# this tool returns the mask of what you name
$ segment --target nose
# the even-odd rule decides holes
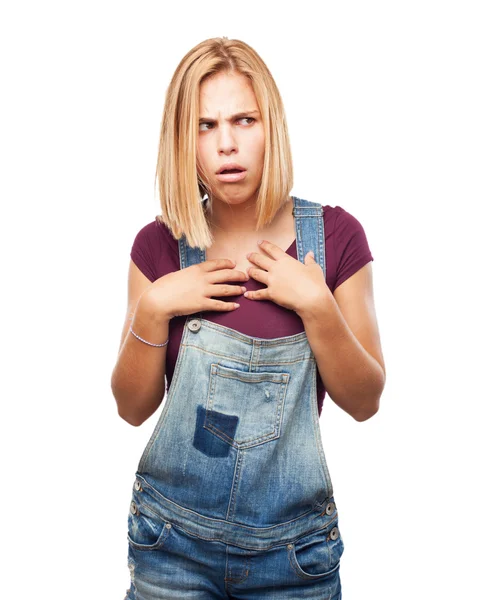
[[[228,155],[233,152],[237,151],[237,143],[232,129],[228,124],[223,127],[218,127],[218,154],[224,154]]]

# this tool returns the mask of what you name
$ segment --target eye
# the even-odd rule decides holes
[[[212,122],[203,122],[199,124],[199,131],[206,131],[211,129],[215,124]],[[246,125],[249,125],[256,121],[256,119],[251,117],[244,117],[237,119],[237,122],[246,121],[247,121]]]

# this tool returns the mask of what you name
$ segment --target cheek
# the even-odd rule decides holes
[[[265,142],[264,135],[262,132],[258,132],[258,135],[255,137],[253,146],[252,150],[255,154],[258,160],[262,160],[264,158],[265,148]]]

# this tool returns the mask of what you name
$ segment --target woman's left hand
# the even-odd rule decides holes
[[[270,300],[288,309],[293,310],[298,313],[306,312],[316,308],[326,290],[326,284],[321,266],[315,260],[312,252],[307,253],[304,264],[289,255],[279,247],[264,239],[259,245],[266,255],[254,252],[247,255],[248,260],[254,265],[246,270],[249,276],[267,286],[263,289],[245,292],[244,296],[253,300]]]

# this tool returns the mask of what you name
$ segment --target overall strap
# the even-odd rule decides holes
[[[320,265],[326,280],[325,240],[323,213],[323,208],[321,204],[312,202],[302,199],[293,196],[293,214],[295,219],[296,231],[296,243],[298,260],[303,263],[305,255],[311,250],[314,254],[315,261]]]
[[[178,246],[180,262],[180,268],[183,269],[193,265],[198,264],[206,260],[206,251],[196,247],[190,247],[187,242],[185,234],[178,241]]]
[[[180,263],[180,268],[183,269],[193,265],[203,263],[206,259],[206,251],[198,247],[190,247],[184,234],[178,241],[178,247]],[[203,311],[198,311],[198,312],[187,315],[184,328],[183,335],[185,334],[189,321],[203,317]]]

